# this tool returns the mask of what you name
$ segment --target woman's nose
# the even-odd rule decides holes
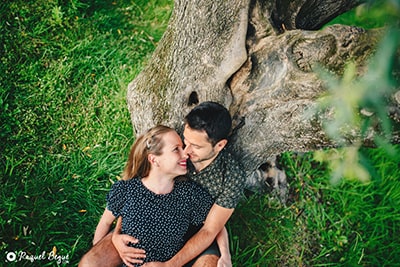
[[[188,159],[189,158],[188,153],[186,153],[185,149],[181,149],[183,150],[180,150],[181,158]]]

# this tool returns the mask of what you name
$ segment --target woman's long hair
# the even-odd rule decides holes
[[[134,177],[144,177],[148,176],[151,168],[151,164],[148,160],[148,155],[153,154],[158,156],[162,154],[162,151],[164,144],[162,140],[162,135],[175,130],[169,127],[162,125],[158,125],[152,128],[151,128],[144,134],[139,136],[134,143],[131,148],[128,160],[122,175],[122,180],[128,180]]]

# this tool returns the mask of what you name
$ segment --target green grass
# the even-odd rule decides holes
[[[1,70],[1,176],[2,188],[0,192],[2,201],[0,245],[2,249],[1,262],[5,259],[6,252],[20,251],[39,256],[43,251],[50,252],[54,247],[59,255],[69,255],[69,265],[75,265],[84,252],[89,248],[94,230],[105,203],[105,194],[122,170],[133,138],[132,129],[125,99],[127,85],[140,71],[144,63],[156,46],[165,28],[172,9],[170,1],[135,2],[89,1],[17,1],[1,4],[2,61]],[[34,265],[52,265],[55,261],[37,261]],[[24,261],[17,264],[30,266],[32,262]]]
[[[3,1],[0,5],[0,59],[0,177],[2,186],[0,190],[1,207],[0,212],[0,265],[15,266],[57,266],[57,260],[24,260],[18,263],[6,262],[9,252],[25,252],[27,257],[55,252],[60,256],[68,257],[69,264],[60,264],[74,267],[90,246],[94,230],[105,204],[105,194],[121,172],[134,137],[125,98],[128,84],[139,73],[154,50],[165,29],[172,10],[172,1],[102,1],[98,0],[32,1]],[[231,248],[234,266],[396,266],[400,252],[399,235],[400,221],[400,158],[388,155],[383,148],[363,151],[374,175],[370,183],[343,180],[339,185],[333,186],[326,166],[314,160],[311,154],[284,153],[281,159],[290,183],[290,199],[285,207],[264,196],[247,194],[247,200],[242,202],[227,225],[231,238]],[[400,155],[400,146],[393,155]]]
[[[367,29],[377,28],[382,27],[386,25],[394,23],[398,23],[399,18],[399,14],[398,10],[400,4],[398,0],[366,0],[365,3],[334,19],[327,24],[342,24],[361,27]]]
[[[376,174],[368,184],[355,181],[342,180],[340,185],[333,185],[329,182],[330,177],[324,166],[314,160],[311,153],[300,155],[293,153],[285,153],[281,159],[289,178],[291,191],[289,200],[286,206],[282,206],[265,196],[252,195],[237,209],[229,223],[229,227],[232,238],[232,244],[231,248],[234,260],[238,266],[400,266],[398,255],[400,242],[398,237],[400,233],[400,147],[396,146],[396,158],[391,157],[382,149],[371,149],[363,151],[370,160]]]

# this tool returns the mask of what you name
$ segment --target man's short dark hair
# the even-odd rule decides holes
[[[190,111],[185,118],[185,123],[192,129],[206,132],[210,141],[213,146],[221,140],[228,139],[231,130],[232,124],[232,120],[229,111],[223,106],[216,102],[209,101],[201,103]]]

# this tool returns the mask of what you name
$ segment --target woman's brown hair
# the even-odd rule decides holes
[[[134,143],[131,148],[130,152],[129,157],[124,170],[122,174],[122,179],[127,180],[131,179],[135,177],[145,177],[149,174],[151,166],[150,162],[148,160],[148,155],[151,154],[157,155],[157,156],[162,154],[162,150],[164,145],[162,141],[162,135],[175,130],[171,128],[163,125],[158,125],[152,128],[151,128],[144,134],[139,136]]]

